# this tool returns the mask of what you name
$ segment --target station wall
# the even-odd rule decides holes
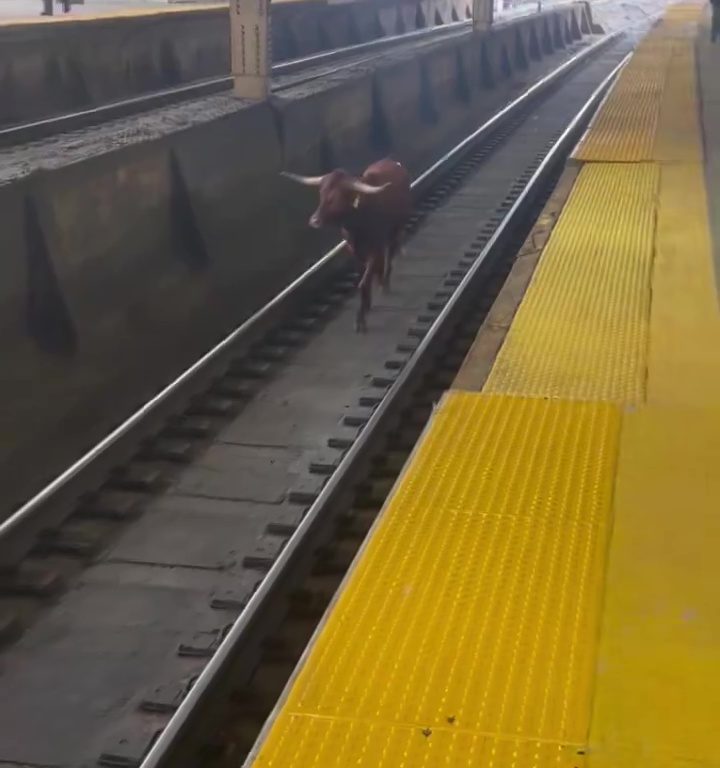
[[[207,123],[29,174],[0,186],[0,347],[4,363],[0,386],[3,408],[0,414],[0,502],[6,510],[27,497],[183,369],[301,273],[337,239],[337,234],[314,232],[306,225],[317,195],[279,176],[282,169],[315,174],[340,165],[359,172],[368,161],[390,154],[418,173],[525,87],[539,61],[592,30],[588,6],[578,3],[500,26],[483,35],[468,35],[411,52],[387,55],[375,67],[352,70],[267,103],[243,107]]]

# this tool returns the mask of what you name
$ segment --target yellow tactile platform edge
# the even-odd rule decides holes
[[[577,160],[613,162],[645,162],[653,159],[654,140],[660,107],[660,95],[664,85],[670,54],[666,46],[654,40],[645,40],[640,46],[621,74],[612,91],[574,155]]]
[[[628,403],[713,405],[720,386],[720,325],[703,174],[703,152],[699,118],[693,35],[703,11],[696,5],[670,12],[662,25],[647,38],[618,81],[584,142],[604,162],[590,162],[588,150],[577,155],[585,158],[575,189],[543,254],[534,277],[483,391],[539,396],[613,400]],[[654,116],[651,123],[637,124],[630,133],[637,138],[651,136],[650,162],[616,162],[628,140],[626,112],[636,114],[632,96],[637,90],[646,92]],[[629,160],[647,156],[636,152]]]
[[[588,732],[593,671],[620,414],[613,405],[549,401],[453,392],[445,397],[297,676],[277,718],[253,762],[259,766],[380,766],[513,765],[578,765]]]
[[[534,276],[485,385],[484,392],[536,396],[638,403],[644,400],[655,204],[659,179],[657,168],[651,164],[625,165],[602,164],[583,167],[577,179],[573,191],[543,253]]]
[[[574,153],[574,159],[585,162],[701,162],[701,155],[697,154],[699,133],[694,130],[697,123],[697,95],[695,89],[694,50],[694,30],[689,22],[697,22],[705,9],[697,4],[681,9],[671,9],[657,28],[640,43],[630,61],[621,73],[611,92]]]

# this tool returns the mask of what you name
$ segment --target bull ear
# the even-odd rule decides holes
[[[375,186],[367,184],[357,179],[354,179],[349,182],[349,187],[354,191],[360,194],[371,195],[377,194],[390,186],[391,182],[386,183],[380,186]]]
[[[320,186],[323,180],[324,176],[312,177],[298,175],[287,172],[281,172],[281,176],[292,180],[306,186],[316,187]]]

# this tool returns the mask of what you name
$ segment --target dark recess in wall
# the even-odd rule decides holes
[[[80,67],[74,57],[69,57],[66,61],[66,88],[69,95],[69,101],[72,106],[76,108],[86,107],[92,103],[92,98],[85,81],[85,78]]]
[[[370,132],[370,145],[372,149],[382,152],[389,150],[392,144],[391,135],[382,99],[381,97],[377,75],[373,76],[371,89],[372,109]]]
[[[581,14],[581,30],[582,34],[590,34],[591,30],[591,27],[588,15],[587,8],[583,8]]]
[[[163,79],[168,86],[173,86],[181,81],[180,69],[173,44],[170,40],[164,39],[161,44],[160,49],[160,68]]]
[[[350,15],[348,22],[348,45],[356,45],[362,42],[363,38],[358,29],[358,27],[354,16]]]
[[[47,91],[50,96],[50,111],[56,111],[61,103],[61,98],[64,86],[61,66],[57,56],[52,56],[44,62],[44,80],[46,85]]]
[[[458,48],[456,52],[456,90],[455,88],[456,97],[461,103],[468,104],[471,100],[471,91],[469,83],[464,59],[461,50]]]
[[[54,355],[71,357],[77,350],[77,336],[74,324],[64,299],[54,270],[40,222],[35,201],[32,197],[26,196],[24,202],[24,230],[27,248],[27,270],[26,321],[29,334],[41,350]]]
[[[399,9],[396,16],[395,28],[395,32],[397,35],[406,34],[406,28],[404,18],[402,13]]]
[[[493,69],[488,52],[487,44],[482,44],[480,51],[480,77],[482,87],[489,90],[495,87],[495,78]]]
[[[546,18],[543,22],[543,26],[542,45],[545,55],[549,55],[553,53],[554,48],[548,19]]]
[[[420,62],[420,101],[419,106],[420,116],[423,121],[430,124],[437,122],[439,118],[438,111],[435,103],[434,90],[430,81],[430,77],[427,62],[424,58]]]
[[[200,229],[187,185],[175,152],[171,151],[169,160],[170,164],[171,186],[170,211],[173,249],[174,255],[192,271],[197,272],[205,271],[209,267],[210,261]]]
[[[533,26],[530,31],[529,42],[529,55],[532,61],[539,61],[542,57],[539,43],[535,27]]]
[[[573,40],[579,40],[582,36],[579,24],[576,15],[572,14],[570,23],[571,29],[571,36]]]
[[[502,78],[505,80],[509,79],[512,75],[512,68],[509,55],[506,46],[502,45],[501,49],[500,62],[500,70]]]
[[[328,33],[323,24],[320,24],[318,28],[318,34],[319,44],[320,50],[325,50],[330,49],[334,47],[332,43],[331,38]]]
[[[324,174],[329,172],[336,168],[335,151],[334,153],[332,142],[327,135],[323,135],[319,149],[320,172]]]
[[[515,53],[514,58],[516,69],[525,70],[528,68],[528,60],[525,51],[525,46],[522,37],[518,31],[516,31],[515,40]]]
[[[2,81],[0,81],[0,123],[9,123],[18,121],[16,99],[17,101],[17,89],[14,70],[12,62],[9,62],[3,75]]]

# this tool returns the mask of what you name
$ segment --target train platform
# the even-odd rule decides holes
[[[0,27],[24,24],[49,24],[119,18],[163,16],[169,14],[185,14],[189,11],[202,12],[223,6],[221,2],[194,3],[189,4],[184,2],[169,4],[167,0],[87,0],[81,3],[73,4],[69,13],[64,13],[61,5],[55,3],[54,14],[50,16],[40,15],[43,8],[42,0],[0,0]],[[277,0],[283,4],[293,0]]]
[[[716,724],[720,705],[720,608],[717,600],[720,476],[720,331],[715,268],[720,202],[720,101],[716,73],[720,52],[710,46],[705,6],[674,5],[635,51],[583,138],[449,392],[444,395],[247,764],[257,766],[598,766],[714,766],[720,763]]]

